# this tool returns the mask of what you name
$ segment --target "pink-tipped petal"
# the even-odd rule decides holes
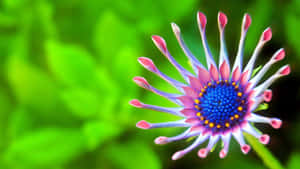
[[[223,80],[228,80],[229,78],[230,73],[229,66],[226,62],[227,61],[223,61],[223,62],[220,68],[220,73]]]
[[[224,158],[226,157],[227,153],[227,151],[223,149],[222,149],[219,154],[219,157],[223,159]]]
[[[201,84],[205,85],[211,80],[210,75],[210,73],[206,70],[202,68],[198,68],[198,74],[199,80],[203,83]]]
[[[236,67],[234,71],[233,70],[232,79],[234,81],[238,81],[240,77],[241,73],[241,70],[240,72],[239,67]]]
[[[206,158],[208,153],[208,150],[205,148],[203,148],[198,151],[198,156],[201,158]]]
[[[152,60],[148,58],[144,57],[139,57],[141,58],[138,58],[139,63],[147,69],[153,72],[156,72],[157,70],[157,69]]]
[[[191,88],[195,89],[199,91],[200,91],[202,87],[201,83],[198,78],[190,76],[189,77],[188,76]]]
[[[248,30],[249,26],[250,27],[252,20],[251,22],[251,18],[249,14],[245,14],[244,18],[245,16],[244,29],[247,30]]]
[[[194,100],[189,96],[181,96],[176,98],[179,100],[180,100],[180,101],[186,108],[190,108],[194,107]]]
[[[181,158],[185,155],[185,152],[183,151],[177,151],[179,152],[174,153],[172,157],[172,160],[177,160]]]
[[[241,149],[244,154],[247,154],[251,149],[252,148],[248,145],[246,144],[242,146]]]
[[[222,12],[219,12],[218,16],[218,20],[222,29],[224,29],[224,28],[226,25],[228,20],[226,15]]]
[[[196,112],[194,108],[184,108],[184,109],[180,111],[184,116],[188,117],[192,117],[196,115]]]
[[[251,91],[252,87],[252,83],[248,82],[245,88],[245,93],[247,93]]]
[[[270,140],[270,136],[266,134],[264,134],[260,136],[259,141],[263,144],[268,144]]]
[[[191,118],[187,118],[185,121],[185,123],[194,124],[199,124],[200,122],[199,118],[197,117],[189,117]]]
[[[197,19],[201,26],[202,30],[204,30],[207,22],[206,16],[201,12],[198,12],[197,15]]]
[[[155,35],[153,35],[152,38],[153,41],[158,48],[164,53],[168,52],[167,51],[166,43],[164,39],[162,37]]]
[[[278,52],[274,59],[277,61],[279,61],[283,59],[284,59],[285,55],[285,50],[283,49],[282,48],[279,52],[279,54]]]
[[[190,128],[190,132],[199,132],[197,131],[202,132],[203,131],[203,127],[201,126],[193,126]]]
[[[133,80],[136,84],[143,88],[148,89],[150,89],[150,86],[146,79],[142,77],[134,77]]]
[[[290,67],[288,64],[287,66],[286,66],[281,70],[280,74],[282,75],[286,75],[290,74],[290,70],[291,72]]]
[[[141,121],[139,121],[136,125],[136,127],[143,129],[149,129],[151,127],[150,123],[146,122],[148,121],[143,120]]]
[[[196,91],[193,89],[189,87],[183,87],[183,89],[186,95],[191,97],[195,99],[199,96],[198,95],[197,91]]]
[[[154,144],[167,144],[168,143],[167,139],[168,141],[168,137],[162,136],[160,136],[156,138],[154,142],[156,143]]]
[[[281,128],[282,122],[280,119],[275,118],[271,120],[271,126],[276,129],[277,129]]]
[[[246,85],[248,81],[248,71],[244,72],[243,72],[240,78],[240,81],[242,85]]]
[[[263,33],[263,41],[269,41],[272,37],[272,32],[271,28],[267,28]]]
[[[218,81],[219,79],[219,74],[217,69],[212,63],[210,67],[210,71],[211,77],[214,79],[212,80]]]
[[[135,99],[132,100],[128,103],[133,106],[138,108],[142,108],[143,106],[143,105],[139,100]]]
[[[272,98],[272,91],[270,90],[266,90],[263,95],[264,99],[266,102],[270,102]]]

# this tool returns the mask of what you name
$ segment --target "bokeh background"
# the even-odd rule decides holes
[[[0,169],[181,169],[186,168],[193,169],[226,168],[261,169],[267,168],[253,150],[246,156],[241,153],[238,145],[232,140],[229,156],[222,160],[218,156],[220,145],[205,159],[199,159],[194,151],[179,161],[171,161],[171,154],[189,144],[186,140],[164,146],[156,146],[153,142],[154,138],[161,135],[171,136],[180,133],[183,129],[159,129],[148,131],[137,129],[134,124],[142,118],[154,122],[169,121],[177,118],[163,113],[137,109],[129,106],[128,102],[133,98],[137,98],[146,103],[164,106],[173,106],[170,102],[138,87],[132,82],[132,78],[137,75],[145,76],[151,84],[160,89],[174,92],[173,88],[157,77],[143,69],[137,62],[137,58],[141,56],[151,57],[162,71],[174,78],[181,80],[177,72],[158,51],[151,41],[151,35],[158,34],[166,39],[170,51],[180,63],[188,67],[187,60],[180,48],[171,30],[170,23],[175,21],[181,28],[185,41],[197,57],[203,61],[204,57],[196,20],[196,12],[201,9],[208,17],[207,36],[214,55],[218,56],[219,40],[217,25],[217,12],[220,10],[227,14],[229,20],[226,30],[226,38],[231,62],[236,54],[240,33],[240,26],[244,12],[250,13],[253,21],[248,33],[245,50],[245,61],[249,58],[262,32],[266,27],[271,26],[273,33],[273,37],[260,54],[257,65],[265,63],[278,48],[285,47],[287,55],[285,60],[276,64],[269,72],[269,76],[284,64],[289,63],[292,69],[292,74],[277,81],[272,86],[274,96],[268,110],[260,113],[270,116],[280,117],[284,121],[282,129],[276,130],[266,125],[257,125],[271,136],[271,142],[267,147],[287,169],[300,169],[299,159],[300,123],[299,97],[300,73],[300,0],[243,0],[238,1],[194,0],[163,0],[159,1],[145,0],[0,0]]]

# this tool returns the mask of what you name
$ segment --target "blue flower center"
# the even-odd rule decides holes
[[[195,102],[195,106],[197,110],[197,115],[200,119],[202,124],[207,128],[211,128],[214,132],[223,131],[233,127],[240,124],[244,119],[245,114],[247,110],[247,96],[243,93],[241,88],[234,82],[230,83],[227,81],[222,81],[214,83],[208,83],[202,90],[199,94],[199,98]]]

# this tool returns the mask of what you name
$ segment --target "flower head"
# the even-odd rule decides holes
[[[222,159],[227,155],[231,138],[233,137],[241,146],[241,151],[245,154],[249,152],[250,146],[244,142],[243,132],[249,133],[257,138],[263,144],[269,143],[269,135],[263,134],[255,128],[252,123],[267,123],[277,129],[281,127],[281,120],[277,118],[265,117],[254,113],[255,109],[264,101],[269,102],[272,96],[272,91],[268,88],[277,78],[290,74],[290,67],[287,65],[282,67],[273,75],[263,82],[258,84],[271,65],[281,60],[285,57],[285,53],[284,49],[279,49],[263,67],[252,77],[255,61],[262,47],[271,39],[272,35],[271,29],[267,28],[262,34],[254,51],[249,61],[243,69],[242,64],[243,52],[245,37],[252,20],[249,15],[245,14],[243,20],[240,41],[235,61],[231,70],[226,48],[224,34],[224,30],[227,23],[227,18],[225,14],[220,11],[218,15],[218,24],[220,35],[220,52],[218,67],[212,56],[208,45],[206,39],[205,31],[206,27],[206,17],[203,13],[197,12],[197,19],[207,62],[207,68],[200,63],[187,47],[182,39],[179,27],[174,23],[171,24],[175,35],[182,49],[190,61],[193,67],[194,73],[189,72],[185,68],[178,64],[168,51],[166,43],[160,36],[151,36],[154,43],[180,73],[184,79],[185,83],[180,82],[169,77],[160,71],[149,58],[141,57],[138,60],[145,68],[159,76],[179,90],[183,94],[172,94],[161,91],[153,87],[143,77],[135,77],[133,80],[140,86],[168,99],[173,102],[179,105],[179,107],[169,108],[145,104],[137,100],[133,100],[129,103],[136,107],[154,110],[169,113],[183,118],[181,120],[162,123],[150,123],[144,120],[137,123],[137,127],[144,129],[160,128],[165,127],[186,127],[186,131],[176,136],[170,137],[161,136],[155,139],[155,144],[163,144],[196,136],[196,138],[192,144],[186,148],[175,153],[172,157],[173,160],[177,160],[206,141],[208,139],[208,145],[198,151],[198,157],[205,158],[218,141],[222,139],[223,147],[219,155]]]

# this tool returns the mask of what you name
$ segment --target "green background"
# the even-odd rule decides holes
[[[219,45],[218,41],[217,14],[219,10],[227,14],[229,20],[226,29],[226,37],[231,63],[234,59],[240,35],[240,26],[244,12],[249,12],[253,21],[248,33],[245,50],[245,61],[249,58],[262,32],[266,27],[271,26],[273,33],[273,39],[266,46],[260,55],[257,64],[264,64],[276,50],[283,46],[286,50],[287,56],[285,60],[275,65],[268,74],[269,76],[284,64],[289,63],[292,69],[292,74],[281,79],[272,86],[274,97],[267,111],[261,112],[267,115],[279,117],[285,122],[280,130],[275,130],[266,125],[257,125],[271,136],[271,143],[267,146],[285,167],[292,169],[300,168],[299,100],[300,70],[300,1],[294,0],[229,1],[165,0],[157,1],[146,0],[0,0],[0,169],[184,169],[210,169],[214,168],[225,169],[229,168],[236,169],[260,169],[267,168],[253,150],[246,156],[242,154],[236,142],[232,141],[229,154],[225,159],[219,159],[220,144],[206,159],[199,159],[194,151],[179,161],[171,161],[172,154],[188,145],[186,140],[162,146],[153,145],[154,138],[161,135],[171,136],[180,133],[182,129],[159,129],[148,131],[137,129],[134,123],[143,119],[153,122],[171,121],[177,117],[157,112],[133,108],[128,103],[132,98],[137,98],[146,103],[164,106],[173,106],[170,102],[140,88],[131,81],[134,76],[144,76],[157,88],[171,92],[176,91],[165,82],[142,68],[136,60],[141,56],[150,57],[162,71],[174,78],[181,80],[177,72],[151,42],[151,35],[158,34],[166,39],[170,51],[181,64],[188,66],[187,60],[177,43],[171,29],[170,23],[175,21],[181,28],[184,39],[195,55],[203,62],[204,56],[196,20],[196,13],[199,9],[206,14],[208,20],[207,35],[213,54],[217,57]]]

